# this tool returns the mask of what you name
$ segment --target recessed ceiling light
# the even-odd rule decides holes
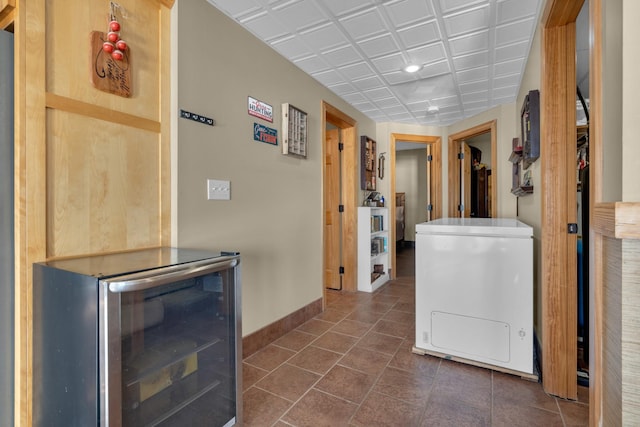
[[[439,107],[437,106],[429,106],[427,112],[431,114],[434,114],[439,112]]]
[[[414,73],[418,71],[421,67],[421,66],[413,64],[409,65],[407,65],[404,69],[405,72],[410,73]]]

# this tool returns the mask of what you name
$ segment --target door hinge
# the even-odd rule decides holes
[[[340,142],[339,141],[338,146],[339,151],[343,151],[344,149],[344,143]]]
[[[458,206],[458,211],[462,211],[464,210],[464,206],[465,205],[461,204],[459,205]]]
[[[458,153],[457,157],[459,160],[463,160],[464,158],[464,153]]]
[[[568,226],[568,234],[577,234],[578,232],[578,224],[576,223],[569,223]]]
[[[433,206],[432,204],[428,204],[427,207],[427,211],[431,211],[433,210]]]
[[[339,269],[339,274],[344,274],[345,272],[344,266],[340,266]]]
[[[429,162],[433,160],[433,156],[432,155],[428,155],[427,157],[427,161],[429,161]]]
[[[340,213],[344,212],[344,204],[343,206],[342,204],[338,206],[338,210]]]

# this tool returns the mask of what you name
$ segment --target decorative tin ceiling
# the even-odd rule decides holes
[[[213,5],[367,116],[378,122],[394,122],[427,125],[448,125],[498,105],[515,101],[541,8],[541,0],[207,0]],[[402,70],[409,64],[419,65],[420,69],[412,74]],[[437,107],[437,111],[428,111],[429,107]]]

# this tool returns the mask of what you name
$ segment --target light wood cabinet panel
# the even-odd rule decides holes
[[[11,25],[15,35],[16,91],[15,115],[16,247],[16,273],[15,410],[17,427],[32,425],[32,294],[32,264],[50,258],[78,254],[93,254],[169,244],[171,236],[170,171],[170,9],[174,0],[118,0],[123,9],[121,36],[130,44],[132,52],[132,95],[126,98],[100,91],[91,84],[91,31],[107,31],[110,3],[102,0],[0,0],[0,25]]]
[[[47,54],[46,59],[47,76],[46,81],[46,92],[156,121],[160,121],[160,95],[159,88],[161,76],[161,68],[159,64],[163,59],[161,52],[161,23],[160,4],[155,0],[121,0],[117,2],[122,8],[116,10],[121,27],[120,37],[128,43],[131,57],[131,83],[132,95],[128,98],[113,95],[96,89],[91,83],[91,75],[93,71],[95,58],[91,54],[90,36],[92,31],[106,32],[110,10],[108,2],[77,2],[72,8],[68,3],[52,0],[47,0],[45,34]]]
[[[66,112],[50,110],[47,119],[47,213],[47,253],[49,258],[79,254],[107,252],[160,245],[160,218],[158,214],[161,148],[159,134],[90,118],[79,117]]]

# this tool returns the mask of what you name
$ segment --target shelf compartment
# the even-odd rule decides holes
[[[211,412],[218,400],[232,401],[234,384],[228,373],[224,374],[220,365],[228,366],[228,358],[222,355],[219,347],[210,345],[188,357],[197,357],[197,370],[181,378],[172,379],[171,384],[144,400],[138,399],[140,383],[135,383],[123,390],[124,403],[123,408],[124,417],[132,426],[145,425],[180,425],[179,423],[167,422],[187,408],[195,405]],[[207,414],[201,409],[197,411],[202,414]],[[233,414],[235,410],[227,412]]]

